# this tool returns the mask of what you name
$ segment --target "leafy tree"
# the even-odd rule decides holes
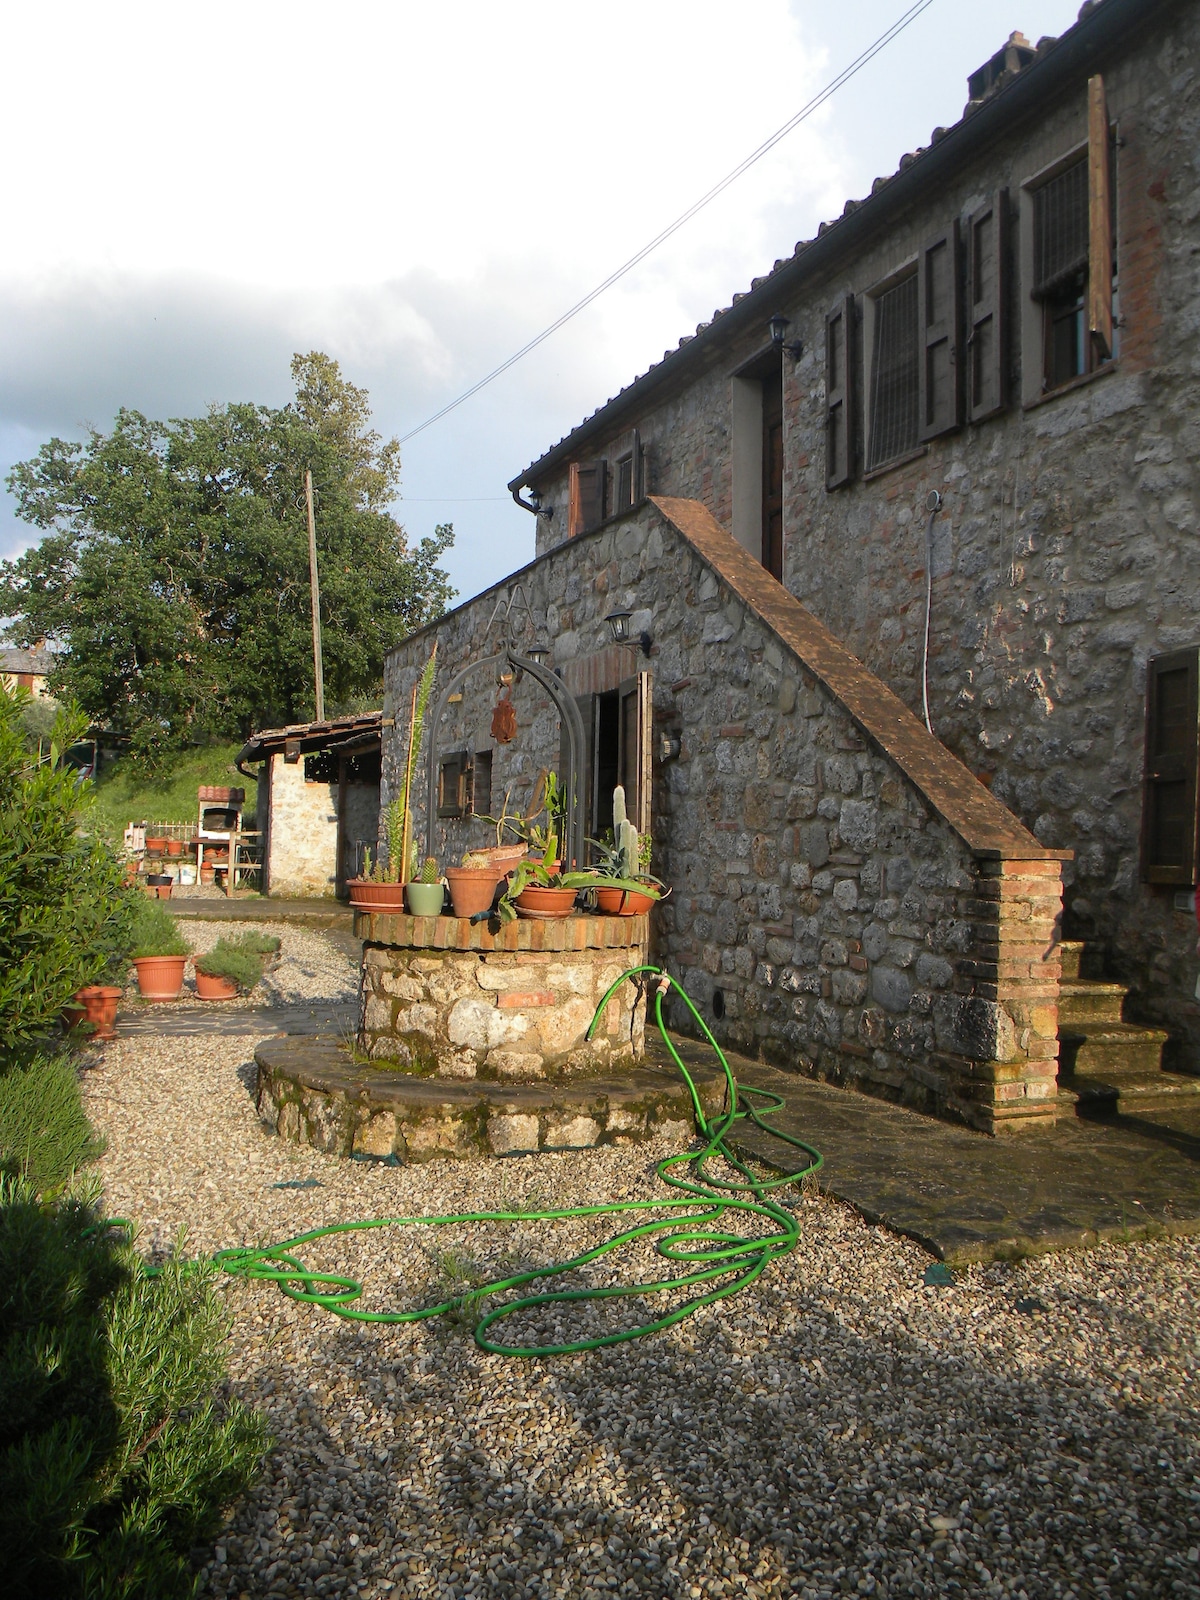
[[[90,802],[90,785],[79,785],[75,771],[57,764],[57,758],[82,732],[82,717],[61,708],[52,735],[49,757],[41,762],[29,749],[21,719],[29,694],[0,686],[0,1072],[9,1058],[27,1053],[52,1024],[74,990],[117,972],[128,952],[134,900],[123,888],[123,873],[111,850],[79,828]]]
[[[368,394],[343,378],[336,360],[312,351],[292,358],[295,400],[280,409],[245,403],[211,408],[206,417],[158,422],[122,409],[108,434],[93,430],[86,445],[52,439],[7,478],[21,518],[46,531],[40,543],[13,562],[0,564],[0,613],[18,618],[11,635],[20,643],[47,637],[61,648],[51,687],[72,696],[92,718],[130,736],[134,751],[146,754],[306,718],[314,709],[304,472],[314,478],[326,693],[331,705],[350,703],[380,691],[383,656],[391,644],[442,613],[454,592],[437,561],[453,540],[449,524],[412,546],[388,508],[399,492],[399,445],[371,430]]]

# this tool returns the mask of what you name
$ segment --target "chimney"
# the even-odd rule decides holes
[[[1010,75],[1014,75],[1031,62],[1037,54],[1028,39],[1019,31],[1014,31],[1004,46],[988,61],[968,77],[968,109],[989,97]]]

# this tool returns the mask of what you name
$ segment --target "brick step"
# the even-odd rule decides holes
[[[1100,1022],[1060,1026],[1060,1080],[1079,1074],[1090,1078],[1110,1078],[1114,1079],[1152,1078],[1161,1073],[1162,1050],[1169,1036],[1165,1031],[1129,1023],[1104,1021]]]
[[[1123,1004],[1128,993],[1127,985],[1077,978],[1063,980],[1060,985],[1059,1002],[1059,1020],[1060,1032],[1071,1025],[1121,1021]]]
[[[1062,940],[1058,946],[1061,957],[1061,975],[1064,980],[1082,979],[1099,980],[1104,978],[1102,952],[1084,941]]]
[[[1134,1079],[1116,1078],[1106,1082],[1101,1076],[1079,1074],[1060,1083],[1059,1102],[1066,1109],[1073,1106],[1077,1115],[1136,1115],[1143,1112],[1195,1105],[1200,1107],[1200,1076],[1160,1072],[1141,1078]]]

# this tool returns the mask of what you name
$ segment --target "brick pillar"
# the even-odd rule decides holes
[[[938,1055],[954,1086],[947,1106],[971,1125],[994,1134],[1052,1122],[1057,1114],[1058,1002],[1061,962],[1059,939],[1062,899],[1061,865],[1059,858],[1013,859],[978,859],[972,893],[959,904],[964,927],[964,953],[955,964],[953,992],[935,1002],[934,1017]]]

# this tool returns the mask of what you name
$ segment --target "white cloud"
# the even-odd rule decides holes
[[[851,0],[820,10],[803,0],[612,0],[602,8],[529,0],[505,7],[469,0],[450,5],[216,0],[200,9],[118,0],[103,8],[73,0],[6,19],[10,75],[0,107],[8,227],[0,261],[0,456],[11,463],[47,435],[106,425],[120,404],[174,416],[230,399],[284,400],[292,350],[326,348],[372,394],[381,431],[402,433],[492,368],[612,270],[777,127],[900,12],[902,0]],[[499,576],[532,553],[531,520],[507,503],[504,481],[804,236],[962,106],[965,77],[1010,31],[1009,0],[936,0],[931,11],[845,90],[631,276],[510,374],[406,448],[404,521],[413,533],[452,518],[460,535],[452,566],[464,593]],[[1051,32],[1068,21],[1069,0],[1023,0]],[[0,520],[0,553],[28,538],[7,512]]]

